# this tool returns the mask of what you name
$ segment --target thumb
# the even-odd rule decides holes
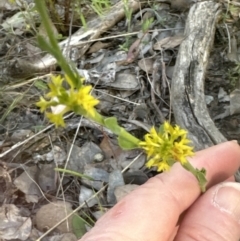
[[[188,211],[185,216],[179,228],[178,233],[174,240],[177,241],[203,240],[216,241],[214,240],[223,241],[232,241],[239,240],[240,234],[240,184],[232,182],[224,182],[209,189],[204,195],[200,197]]]

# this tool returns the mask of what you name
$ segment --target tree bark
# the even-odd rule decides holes
[[[218,143],[226,141],[226,139],[216,127],[209,114],[205,103],[204,88],[204,84],[206,69],[208,64],[209,54],[213,45],[216,25],[219,15],[221,11],[220,4],[217,3],[204,1],[194,4],[190,9],[185,28],[185,38],[180,47],[173,75],[171,87],[171,100],[176,123],[183,128],[188,130],[189,137],[193,143],[196,150],[200,150]]]

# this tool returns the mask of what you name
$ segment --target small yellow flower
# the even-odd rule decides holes
[[[193,147],[189,146],[190,140],[187,139],[187,132],[176,125],[175,127],[171,126],[168,122],[165,122],[162,127],[161,126],[158,132],[153,126],[149,133],[144,136],[145,141],[140,142],[139,146],[144,149],[147,155],[148,161],[146,164],[147,168],[153,167],[157,167],[157,171],[162,171],[169,170],[173,163],[177,161],[184,165],[187,161],[186,157],[194,155],[193,151]]]
[[[92,116],[94,116],[95,111],[94,107],[99,103],[99,100],[95,99],[90,93],[92,86],[88,85],[87,86],[83,86],[78,90],[77,97],[77,104],[83,108],[86,112]]]
[[[59,126],[60,126],[64,127],[65,125],[65,123],[63,117],[63,113],[55,114],[48,112],[46,112],[46,116],[50,121],[51,122],[55,124],[57,128]]]
[[[76,87],[74,83],[68,75],[63,76],[65,77],[65,79],[72,89],[77,88],[77,85]],[[82,84],[83,84],[85,79],[82,77],[80,77],[79,80],[82,86]]]
[[[39,108],[40,106],[40,112],[44,112],[51,104],[51,102],[50,101],[46,101],[43,97],[40,97],[40,102],[39,100],[36,104]]]
[[[63,80],[65,80],[59,75],[57,76],[51,75],[51,81],[48,85],[51,91],[46,95],[49,98],[56,97],[60,95],[61,93]]]
[[[55,106],[55,110],[60,108],[60,113],[54,113],[54,111],[46,113],[46,115],[50,121],[56,124],[56,126],[64,126],[63,116],[66,112],[70,111],[74,111],[75,113],[94,118],[96,114],[95,106],[100,102],[91,95],[92,85],[85,85],[87,86],[82,85],[85,79],[81,78],[79,80],[79,85],[78,87],[74,85],[74,81],[72,81],[69,77],[65,75],[65,79],[70,86],[70,90],[63,87],[63,83],[64,79],[59,75],[57,76],[51,76],[51,83],[49,83],[50,92],[45,97],[51,100],[47,101],[42,97],[40,97],[40,101],[36,105],[40,107],[40,111],[43,112],[47,110],[47,108]]]

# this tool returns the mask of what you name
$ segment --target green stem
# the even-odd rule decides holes
[[[139,147],[139,144],[140,140],[128,132],[122,127],[118,124],[116,118],[114,117],[104,117],[95,110],[94,116],[90,115],[87,113],[85,116],[85,117],[94,121],[103,126],[104,126],[110,130],[119,137],[118,138],[118,139],[121,144],[121,147],[123,147],[127,148],[128,145],[130,149]]]
[[[131,142],[132,144],[133,142],[136,146],[140,146],[139,145],[140,140],[128,132],[123,128],[121,126],[122,131],[118,136]]]
[[[94,116],[90,115],[88,114],[90,113],[86,113],[84,116],[88,119],[90,119],[99,124],[103,126],[104,126],[104,117],[95,110]]]
[[[186,169],[186,170],[190,172],[195,176],[198,181],[200,188],[203,193],[206,191],[206,186],[207,182],[206,175],[206,170],[204,169],[198,170],[200,169],[195,168],[188,162],[181,165]]]

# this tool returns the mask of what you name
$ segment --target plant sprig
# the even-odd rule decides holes
[[[71,79],[77,87],[81,87],[81,81],[79,81],[80,77],[77,71],[73,67],[72,65],[71,68],[67,60],[63,55],[61,50],[55,37],[50,26],[51,26],[51,22],[48,13],[47,15],[47,10],[46,6],[45,1],[39,0],[35,0],[36,8],[39,13],[40,14],[43,26],[45,29],[49,39],[49,42],[47,41],[40,35],[37,36],[38,41],[41,48],[49,53],[55,57],[58,63],[62,69]]]
[[[45,4],[40,0],[35,0],[37,10],[38,10],[49,38],[49,43],[40,36],[38,38],[40,46],[54,56],[64,72],[64,76],[56,76],[52,75],[52,81],[48,85],[50,90],[46,95],[44,99],[42,96],[37,104],[42,112],[44,112],[51,122],[55,123],[56,126],[65,126],[63,115],[70,111],[74,112],[96,122],[101,125],[106,127],[118,136],[118,142],[121,148],[128,150],[135,148],[141,148],[146,152],[148,160],[146,164],[147,168],[156,167],[158,171],[168,171],[174,163],[178,162],[187,170],[195,176],[199,184],[201,191],[204,193],[207,181],[205,168],[198,170],[191,165],[187,158],[187,157],[195,155],[187,137],[187,131],[182,129],[177,125],[173,127],[170,123],[166,122],[163,123],[157,131],[154,126],[144,137],[143,141],[140,140],[127,131],[118,124],[116,117],[104,117],[97,111],[96,107],[99,102],[91,93],[92,86],[84,84],[84,78],[82,78],[72,66],[71,67],[63,55],[53,34],[50,28],[50,21]],[[64,82],[68,83],[69,89],[66,89]],[[131,15],[131,11],[129,10],[129,16]],[[146,24],[149,25],[151,21]]]

